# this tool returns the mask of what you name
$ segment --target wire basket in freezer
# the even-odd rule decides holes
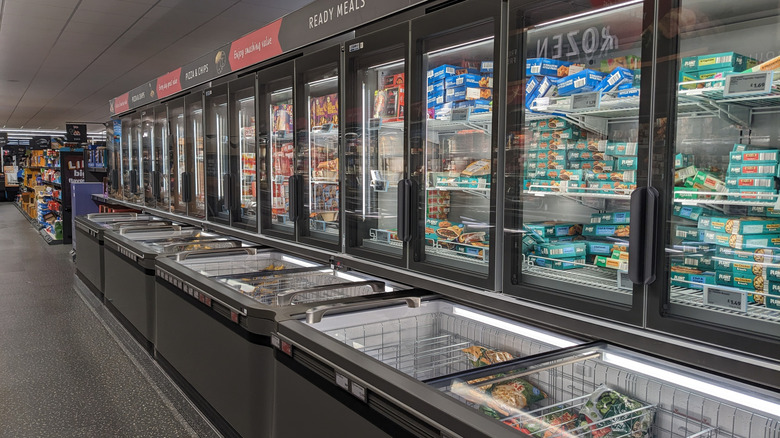
[[[188,268],[208,277],[222,276],[274,270],[275,271],[294,268],[321,266],[320,265],[300,259],[278,252],[267,251],[263,252],[258,251],[257,254],[247,255],[217,255],[209,257],[202,257],[189,259],[180,263]]]

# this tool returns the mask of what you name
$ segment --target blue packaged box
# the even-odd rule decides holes
[[[452,65],[445,64],[437,67],[427,72],[427,80],[428,84],[433,84],[433,83],[444,79],[455,74],[455,72],[459,67]]]
[[[459,74],[461,75],[456,75],[445,78],[444,83],[444,88],[451,88],[463,86],[472,87],[480,87],[481,76],[474,74]]]
[[[623,67],[616,67],[613,71],[606,75],[596,88],[596,91],[602,91],[606,92],[614,90],[623,85],[629,85],[633,83],[633,73],[629,70]]]
[[[428,93],[427,98],[427,105],[429,109],[437,105],[441,105],[441,104],[445,103],[445,90],[440,90],[442,91]]]
[[[445,88],[445,82],[444,80],[440,80],[428,85],[427,88],[427,92],[429,96],[433,93],[444,92]]]
[[[477,87],[473,87],[459,86],[461,87],[449,88],[445,89],[445,102],[447,103],[460,101],[465,100],[475,100],[480,99],[481,95],[480,91],[481,89]]]
[[[640,92],[639,88],[627,88],[629,89],[619,90],[616,97],[621,98],[639,97]]]
[[[558,95],[562,96],[566,96],[578,93],[585,92],[594,91],[602,81],[604,78],[604,74],[590,69],[586,69],[579,72],[561,79],[558,84]]]
[[[587,255],[591,255],[610,256],[614,245],[612,242],[592,241],[585,241]]]
[[[564,69],[560,67],[567,67],[572,64],[568,62],[546,58],[530,58],[526,60],[526,76],[534,75],[538,75],[558,77],[565,76],[564,71],[568,73],[568,68]]]
[[[480,72],[483,73],[492,73],[493,71],[493,61],[484,61],[480,63]]]
[[[434,111],[434,118],[440,120],[449,120],[451,116],[452,110],[452,104],[448,103],[437,105],[433,107]]]
[[[531,93],[526,95],[526,107],[531,110],[536,99],[547,97],[553,95],[557,88],[557,80],[544,76],[540,81],[538,85]]]
[[[533,76],[529,77],[526,83],[525,90],[525,96],[529,96],[534,92],[541,82],[541,78],[536,76]]]
[[[475,100],[462,101],[454,103],[454,108],[471,108],[471,113],[483,113],[490,112],[492,108],[492,101],[484,99],[477,99]]]
[[[702,290],[705,285],[716,285],[715,274],[711,272],[703,272],[698,274],[694,273],[678,272],[671,271],[671,285],[681,287],[692,289]]]

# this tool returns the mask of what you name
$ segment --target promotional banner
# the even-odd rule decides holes
[[[174,94],[182,90],[181,77],[181,67],[167,74],[162,76],[157,79],[157,94],[158,98],[164,98]]]
[[[87,142],[87,128],[86,124],[74,124],[66,123],[66,140],[69,142],[76,142],[78,143]]]

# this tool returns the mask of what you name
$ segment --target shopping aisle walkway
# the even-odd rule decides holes
[[[9,203],[0,203],[0,437],[110,437],[131,437],[218,436],[212,427],[167,378],[150,357],[115,320],[91,293],[81,289],[74,275],[74,266],[69,257],[70,245],[47,245],[15,206]]]

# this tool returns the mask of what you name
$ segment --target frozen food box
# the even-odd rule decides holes
[[[594,91],[604,78],[604,74],[589,69],[585,69],[580,72],[570,75],[560,80],[558,84],[558,94],[561,96],[566,96],[583,92]]]
[[[747,176],[776,176],[778,173],[778,164],[776,163],[755,164],[735,163],[730,163],[728,167],[728,173],[732,176],[744,175]]]
[[[743,250],[722,246],[716,246],[716,256],[722,258],[727,258],[736,260],[757,262],[767,264],[776,264],[780,265],[780,250],[766,248],[744,249]]]
[[[428,85],[438,81],[445,79],[450,76],[454,75],[456,70],[456,69],[460,68],[453,65],[444,64],[437,67],[427,72],[427,79]]]
[[[566,152],[565,150],[559,150],[555,149],[557,150],[549,150],[547,153],[547,157],[548,161],[566,160],[567,159]]]
[[[527,80],[525,88],[525,96],[530,97],[533,92],[534,92],[541,82],[541,78],[540,78],[536,76],[530,76]]]
[[[471,100],[482,99],[482,93],[480,87],[474,87],[461,86],[457,87],[451,88],[446,88],[445,93],[445,102],[455,102],[465,100]]]
[[[716,244],[706,243],[698,241],[684,241],[679,244],[673,245],[673,249],[686,253],[708,254],[709,253],[715,252],[718,247]]]
[[[780,217],[780,210],[776,210],[772,207],[758,206],[750,206],[747,212],[749,216],[777,217]]]
[[[693,166],[689,166],[675,171],[674,180],[676,184],[682,182],[688,178],[693,177],[697,173],[697,169]]]
[[[569,62],[545,58],[530,58],[526,60],[526,76],[534,75],[538,75],[558,77],[562,77],[568,75],[568,67],[572,64]]]
[[[428,93],[427,98],[427,108],[433,108],[438,105],[445,104],[445,95],[443,90],[439,92]]]
[[[404,73],[400,73],[396,74],[385,76],[383,80],[383,84],[384,88],[392,88],[396,87],[403,88],[405,84]]]
[[[755,59],[733,52],[723,52],[714,54],[686,57],[683,58],[681,64],[681,71],[689,71],[706,69],[725,68],[734,68],[735,71],[743,71],[751,68],[759,64]]]
[[[694,161],[694,158],[692,154],[679,153],[675,155],[675,169],[681,169],[693,165]]]
[[[602,213],[596,213],[591,215],[591,224],[621,224],[626,225],[630,223],[630,211],[622,211],[624,212]]]
[[[640,68],[641,64],[641,58],[637,56],[633,55],[627,55],[623,56],[601,60],[600,65],[600,72],[608,73],[619,67],[627,68],[632,70]]]
[[[484,99],[475,99],[477,100],[472,100],[457,102],[454,104],[454,108],[470,108],[472,114],[476,114],[490,112],[492,108],[492,101]]]
[[[568,181],[572,182],[579,181],[584,181],[584,176],[582,170],[561,169],[558,173],[558,177],[563,181]]]
[[[596,86],[595,90],[606,92],[611,91],[619,86],[623,84],[632,84],[634,79],[633,74],[630,70],[624,67],[617,67],[605,76],[600,83]]]
[[[703,271],[714,270],[714,261],[711,256],[697,255],[686,255],[682,257],[681,256],[679,264],[683,266],[698,269]]]
[[[623,89],[619,89],[618,93],[616,95],[617,98],[639,97],[640,92],[639,88],[629,87],[630,88]]]
[[[712,216],[717,213],[715,211],[707,208],[694,206],[684,206],[677,203],[674,207],[673,214],[676,216],[695,221],[698,221],[699,216],[703,215]]]
[[[609,237],[629,237],[630,225],[604,224],[586,224],[582,226],[582,235],[586,236]]]
[[[578,268],[582,268],[585,263],[585,257],[577,258],[559,259],[551,260],[535,257],[535,263],[539,266],[559,270],[565,270]]]
[[[726,272],[716,272],[716,284],[724,286],[733,287],[744,290],[763,292],[768,288],[768,281],[761,275],[756,276],[750,273],[746,273],[738,274]],[[748,303],[754,303],[755,301],[751,294],[748,297]]]
[[[765,234],[780,233],[780,218],[743,217],[736,218],[732,217],[712,216],[710,220],[710,224],[709,228],[711,231],[722,232],[732,234],[741,234],[745,235],[754,234]]]
[[[601,161],[605,160],[606,156],[603,152],[593,152],[586,150],[578,150],[570,148],[568,151],[567,156],[568,160],[573,161]]]
[[[727,176],[725,181],[726,185],[729,189],[743,189],[751,190],[757,188],[770,189],[774,190],[776,186],[775,177],[770,176],[764,177],[749,177]]]
[[[745,150],[743,151],[732,151],[729,156],[730,162],[733,163],[777,163],[780,159],[780,151],[776,150]]]
[[[717,257],[714,259],[715,267],[715,271],[736,274],[747,274],[747,273],[758,276],[765,275],[765,273],[763,264],[752,261],[743,261]]]
[[[545,76],[540,80],[539,84],[535,87],[531,93],[526,94],[526,106],[528,109],[532,109],[536,100],[540,98],[544,98],[553,95],[557,89],[557,80]]]
[[[537,120],[530,123],[531,128],[537,131],[560,130],[567,129],[572,127],[570,123],[564,119],[552,117],[547,119]]]
[[[780,247],[780,234],[772,234],[746,235],[723,233],[708,230],[704,230],[703,242],[708,243],[713,243],[720,246],[725,246],[736,249],[741,249],[777,248]]]
[[[588,186],[589,188],[594,189],[590,192],[597,193],[609,194],[628,195],[632,190],[636,189],[636,184],[626,182],[604,181],[589,181]]]
[[[425,224],[425,239],[448,241],[457,239],[462,233],[465,227],[463,223],[455,223],[445,220],[427,218]]]
[[[429,97],[430,97],[432,93],[443,93],[445,90],[445,80],[439,80],[428,85],[427,88],[427,92]]]
[[[682,241],[701,241],[703,236],[703,230],[701,230],[697,227],[688,226],[680,225],[675,225],[674,229],[675,231],[674,236]]]
[[[726,183],[709,173],[699,170],[693,177],[693,188],[712,190],[711,191],[723,192],[727,191]]]
[[[638,146],[637,142],[618,142],[608,141],[606,145],[606,154],[612,156],[636,156]]]
[[[484,61],[480,62],[480,72],[483,73],[492,73],[493,71],[494,65],[493,61]]]
[[[479,88],[482,77],[477,74],[459,74],[451,76],[444,78],[444,86],[447,88],[454,88],[462,86]]]
[[[723,68],[721,69],[712,69],[696,70],[684,72],[682,71],[679,73],[678,80],[680,84],[680,89],[685,90],[707,88],[719,86],[723,86],[725,80],[725,76],[736,71],[732,68]],[[705,82],[697,82],[699,81],[707,81]]]
[[[579,242],[573,242],[571,243],[544,243],[540,244],[537,253],[542,256],[549,258],[576,258],[586,256],[586,244]]]
[[[530,223],[524,224],[524,229],[532,235],[536,236],[539,238],[551,238],[567,236],[574,236],[582,234],[582,224],[566,223],[562,222],[548,221],[549,222],[535,223]],[[539,242],[545,242],[543,239]]]
[[[638,157],[618,157],[615,161],[615,170],[620,171],[636,171],[638,168]]]
[[[692,273],[686,272],[677,272],[671,271],[671,285],[674,286],[692,289],[703,290],[704,285],[716,285],[715,273],[711,272]]]
[[[628,261],[600,256],[596,256],[594,260],[594,265],[596,266],[608,268],[617,270],[622,271],[628,271]]]
[[[612,172],[614,169],[614,165],[612,160],[606,160],[602,161],[594,160],[584,160],[580,161],[571,161],[568,166],[572,169],[580,169],[589,171],[593,173],[599,173]]]
[[[610,258],[624,261],[628,261],[629,259],[629,253],[626,251],[614,250],[611,255]]]
[[[589,255],[610,256],[613,251],[613,243],[604,241],[594,241],[588,240],[583,242],[586,246],[586,254]]]

